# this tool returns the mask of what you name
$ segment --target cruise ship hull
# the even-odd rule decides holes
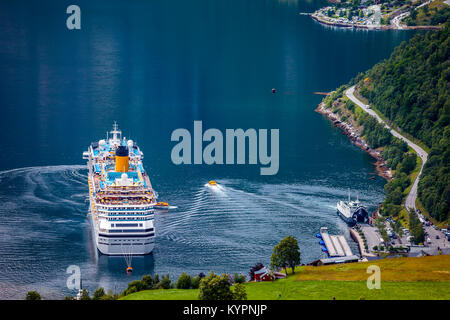
[[[90,219],[92,235],[93,240],[96,247],[99,252],[104,255],[118,256],[131,255],[146,255],[151,254],[154,248],[154,233],[152,236],[145,238],[125,237],[120,239],[109,239],[103,236],[101,238],[99,233],[94,220],[94,216],[90,214]]]

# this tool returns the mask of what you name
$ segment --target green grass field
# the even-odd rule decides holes
[[[399,283],[393,282],[382,282],[380,290],[375,289],[369,290],[364,281],[337,281],[327,280],[291,281],[288,279],[273,282],[253,283],[247,283],[246,286],[248,300],[330,300],[334,297],[339,300],[357,300],[363,298],[369,300],[400,300],[431,299],[439,299],[450,300],[450,283],[446,282],[403,282]],[[165,290],[164,289],[143,291],[124,297],[123,300],[196,300],[198,295],[198,289],[173,289]]]
[[[338,300],[354,300],[360,299],[375,300],[379,299],[392,300],[439,299],[450,300],[450,256],[435,256],[433,257],[386,259],[363,263],[356,263],[318,267],[299,267],[294,275],[289,274],[287,279],[271,282],[245,283],[247,294],[249,300],[329,300],[334,297]],[[198,289],[170,289],[168,290],[151,290],[138,292],[122,298],[126,300],[197,300]],[[381,289],[368,290],[366,282],[369,275],[365,272],[369,265],[379,265],[381,272]]]

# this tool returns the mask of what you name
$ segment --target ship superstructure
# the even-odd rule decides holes
[[[111,255],[141,255],[151,253],[154,247],[155,234],[154,215],[154,206],[156,202],[156,196],[147,173],[144,169],[142,161],[143,153],[134,141],[125,139],[115,123],[112,131],[107,134],[107,138],[91,143],[88,150],[83,153],[83,159],[87,159],[90,207],[89,212],[92,222],[94,240],[98,249],[102,254]]]
[[[360,204],[360,202],[357,197],[355,201],[351,201],[350,196],[350,192],[348,196],[348,201],[338,201],[337,206],[337,212],[344,221],[351,226],[355,225],[357,222],[362,223],[366,223],[368,219],[368,213],[366,208]]]

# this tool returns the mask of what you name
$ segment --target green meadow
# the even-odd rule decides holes
[[[373,300],[394,300],[437,299],[450,300],[450,256],[434,256],[432,257],[384,259],[371,262],[343,264],[318,267],[306,266],[297,268],[295,274],[290,273],[286,279],[269,282],[249,282],[245,284],[248,300],[329,300],[333,299],[340,300],[356,300],[360,299]],[[162,289],[142,291],[123,297],[124,300],[195,300],[198,296],[198,289]],[[367,278],[371,275],[366,272],[368,265],[377,265],[381,271],[381,289],[367,289]]]

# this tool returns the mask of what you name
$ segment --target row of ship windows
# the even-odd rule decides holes
[[[133,217],[135,218],[107,218],[108,221],[128,221],[126,220],[131,221],[146,221],[153,220],[153,218],[139,218]]]
[[[108,230],[109,233],[121,233],[126,232],[131,233],[135,233],[150,232],[154,230],[153,228],[148,228],[150,229],[120,229]]]
[[[154,241],[142,243],[137,243],[135,242],[139,242],[142,240],[126,239],[124,240],[108,240],[110,241],[109,243],[105,242],[99,241],[100,244],[109,245],[147,245],[153,243],[154,243]],[[130,242],[134,242],[132,243],[124,243],[125,241]],[[105,239],[99,239],[105,241],[107,240]],[[118,243],[110,243],[112,242],[120,242]]]
[[[115,224],[111,224],[111,227],[142,227],[143,225],[142,223],[136,224],[138,223],[134,224],[130,224],[128,223],[126,224],[117,223]]]

